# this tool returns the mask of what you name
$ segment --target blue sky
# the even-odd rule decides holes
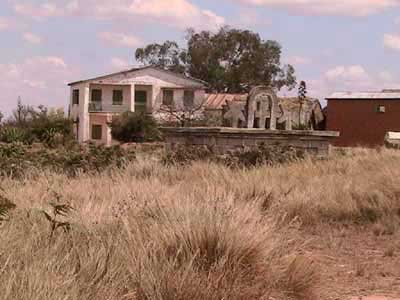
[[[298,79],[307,81],[310,96],[323,99],[333,91],[354,90],[378,90],[384,88],[400,88],[399,72],[400,48],[400,0],[213,0],[1,0],[0,5],[0,73],[2,77],[0,83],[0,111],[8,113],[13,109],[19,95],[24,103],[34,105],[44,104],[53,107],[64,107],[68,100],[67,82],[126,68],[135,63],[133,58],[135,49],[152,42],[161,42],[167,39],[174,40],[184,44],[185,29],[189,27],[214,30],[223,25],[249,29],[259,33],[263,39],[277,40],[283,47],[283,63],[290,63],[295,67]]]

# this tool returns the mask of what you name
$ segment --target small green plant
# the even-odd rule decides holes
[[[30,141],[29,136],[26,131],[20,128],[14,127],[5,126],[2,128],[0,128],[0,142],[7,143],[18,143],[16,142],[25,143],[29,143]]]

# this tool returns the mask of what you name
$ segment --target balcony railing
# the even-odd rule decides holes
[[[92,112],[99,112],[103,111],[103,109],[102,102],[90,102],[89,105],[89,111]]]

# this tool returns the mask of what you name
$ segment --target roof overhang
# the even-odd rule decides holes
[[[99,80],[106,79],[110,77],[119,75],[123,74],[127,74],[132,72],[139,71],[147,69],[153,69],[173,75],[197,83],[199,89],[200,87],[205,88],[208,84],[208,83],[202,80],[191,77],[184,74],[182,74],[167,70],[154,66],[143,66],[145,67],[134,68],[104,75],[88,79],[68,83],[68,86],[71,86],[79,84],[86,83],[93,81]]]

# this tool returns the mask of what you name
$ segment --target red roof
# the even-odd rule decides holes
[[[207,94],[206,97],[205,109],[214,109],[219,110],[223,108],[223,106],[232,101],[246,101],[247,97],[248,94]]]

